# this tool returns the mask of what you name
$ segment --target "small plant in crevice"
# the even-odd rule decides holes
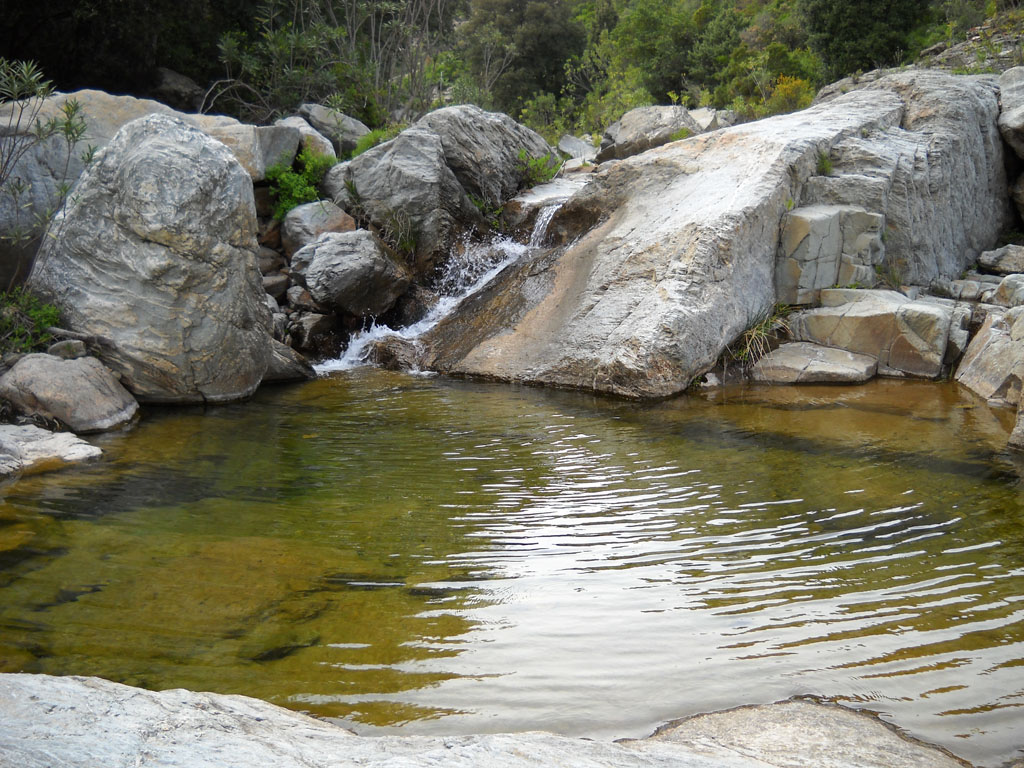
[[[672,133],[669,137],[669,141],[673,142],[685,139],[690,137],[692,133],[688,128],[684,127]]]
[[[59,310],[54,306],[44,302],[22,287],[17,287],[0,294],[0,354],[11,352],[28,352],[45,348],[53,339],[49,329],[59,323]]]
[[[520,188],[530,188],[548,182],[557,174],[562,164],[561,160],[551,155],[546,155],[539,157],[531,157],[525,148],[518,151],[518,158],[517,169],[521,179]]]
[[[382,128],[371,130],[358,139],[356,145],[351,154],[351,158],[355,158],[370,149],[378,145],[389,141],[394,138],[408,126],[404,123],[395,123]]]
[[[746,365],[752,365],[769,353],[782,337],[791,331],[786,318],[791,310],[787,305],[779,304],[772,309],[763,313],[727,349],[722,361],[727,357]]]
[[[283,163],[276,164],[267,169],[266,174],[275,203],[273,215],[276,220],[283,220],[289,211],[299,205],[320,199],[318,186],[327,172],[338,161],[329,155],[314,152],[307,147],[299,153],[296,163],[298,170]]]
[[[488,226],[492,229],[501,230],[501,216],[503,212],[503,206],[499,206],[493,207],[484,200],[472,194],[468,194],[469,200],[480,212]]]
[[[821,151],[817,154],[816,171],[818,175],[828,176],[832,173],[833,167],[832,160],[828,153]]]
[[[416,251],[418,238],[411,218],[405,211],[390,209],[384,214],[378,228],[380,238],[390,247],[408,261],[412,261]]]
[[[874,267],[877,276],[880,282],[883,286],[892,290],[899,291],[906,282],[906,262],[902,259],[887,257],[883,263]]]

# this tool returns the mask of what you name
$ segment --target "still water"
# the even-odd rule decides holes
[[[642,736],[666,720],[704,711],[810,693],[876,711],[904,729],[982,765],[999,766],[1024,743],[1024,465],[1003,451],[1013,414],[993,412],[954,385],[882,381],[855,388],[750,388],[642,405],[580,394],[412,376],[361,368],[297,386],[265,390],[249,403],[207,410],[151,410],[134,431],[98,438],[108,457],[97,465],[27,478],[0,490],[0,670],[93,675],[157,689],[176,687],[244,694],[342,721],[359,732],[446,733],[540,729],[597,737]]]

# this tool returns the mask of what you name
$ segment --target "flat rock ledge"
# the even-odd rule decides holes
[[[99,458],[102,454],[101,449],[70,433],[62,432],[53,432],[31,425],[0,424],[0,479],[6,479],[24,473],[33,473],[62,468],[66,465]]]
[[[0,676],[0,764],[23,768],[64,767],[179,766],[221,768],[342,768],[349,766],[408,768],[443,765],[447,768],[490,766],[519,767],[630,768],[961,768],[966,764],[935,748],[905,739],[873,716],[835,706],[805,701],[791,701],[695,717],[667,726],[650,738],[607,743],[537,732],[444,737],[402,736],[362,737],[336,726],[252,698],[175,690],[152,692],[95,678],[10,674]]]

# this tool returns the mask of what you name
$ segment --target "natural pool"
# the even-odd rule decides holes
[[[291,387],[264,390],[250,403],[207,410],[151,410],[133,432],[100,438],[109,458],[97,465],[27,478],[0,490],[0,669],[90,675],[156,688],[180,687],[250,695],[345,722],[356,730],[446,733],[538,729],[600,737],[641,736],[665,720],[703,711],[812,693],[877,711],[911,733],[985,766],[1000,765],[1024,743],[1024,462],[1002,451],[1013,414],[993,412],[954,385],[882,381],[855,388],[748,388],[646,405],[571,393],[361,370]]]

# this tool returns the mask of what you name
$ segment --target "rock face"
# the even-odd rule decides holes
[[[362,211],[397,244],[404,243],[413,254],[420,273],[429,274],[440,254],[446,253],[464,228],[464,222],[482,222],[480,214],[446,162],[442,138],[423,126],[413,126],[392,140],[366,151],[350,161],[336,165],[324,176],[323,189],[346,211]]]
[[[658,397],[678,393],[713,364],[726,345],[776,304],[777,244],[784,215],[794,207],[825,204],[885,217],[885,256],[915,278],[956,277],[979,252],[991,246],[1009,214],[994,80],[909,71],[878,80],[868,86],[802,112],[720,130],[649,151],[601,170],[556,213],[548,232],[559,246],[511,267],[423,338],[426,348],[421,366],[439,371],[603,391],[633,397]],[[830,176],[820,158],[832,156]]]
[[[598,162],[629,157],[669,142],[673,137],[682,138],[698,134],[703,131],[686,108],[681,106],[654,106],[637,108],[628,112],[619,120],[607,128],[602,138],[600,149],[595,158]]]
[[[155,402],[220,402],[246,397],[254,391],[268,366],[270,320],[256,259],[257,247],[251,179],[227,148],[180,120],[155,114],[128,124],[91,165],[77,187],[73,201],[51,226],[54,237],[46,237],[29,280],[30,288],[60,308],[64,327],[106,340],[102,358],[139,400]]]
[[[303,275],[312,298],[319,304],[356,316],[377,316],[384,313],[410,287],[411,279],[407,271],[388,256],[371,233],[364,230],[342,233],[327,233],[298,252],[293,259],[293,268]]]
[[[340,727],[243,696],[230,696],[175,690],[152,692],[92,678],[10,674],[0,676],[0,759],[19,768],[79,768],[144,764],[218,768],[273,766],[277,768],[345,768],[370,765],[401,768],[501,766],[505,768],[537,768],[566,765],[594,768],[905,768],[963,768],[963,764],[936,749],[901,738],[874,717],[839,707],[796,701],[700,716],[670,726],[649,739],[610,743],[539,733],[425,737],[360,737]]]
[[[1000,96],[1002,111],[999,117],[998,124],[1003,137],[1018,156],[1024,158],[1024,67],[1015,67],[1003,72],[999,78]]]
[[[492,208],[496,208],[513,196],[524,186],[524,163],[520,155],[532,160],[549,159],[554,163],[557,158],[550,146],[534,131],[516,122],[504,114],[487,112],[473,105],[461,105],[435,110],[422,118],[415,124],[436,133],[440,137],[446,165],[450,168],[466,192]]]
[[[56,433],[31,425],[18,426],[11,424],[0,424],[0,479],[23,473],[37,472],[60,468],[68,464],[86,461],[97,458],[102,455],[101,449],[69,433]],[[5,754],[0,746],[0,758]]]
[[[859,383],[873,378],[877,369],[877,359],[871,356],[804,342],[785,344],[756,362],[752,370],[752,377],[755,381],[777,384],[833,383]]]
[[[47,354],[29,354],[20,359],[13,368],[0,378],[0,397],[10,401],[20,413],[57,419],[76,433],[100,432],[118,427],[132,420],[138,409],[138,404],[117,379],[99,360],[93,357],[83,357],[67,360]]]

